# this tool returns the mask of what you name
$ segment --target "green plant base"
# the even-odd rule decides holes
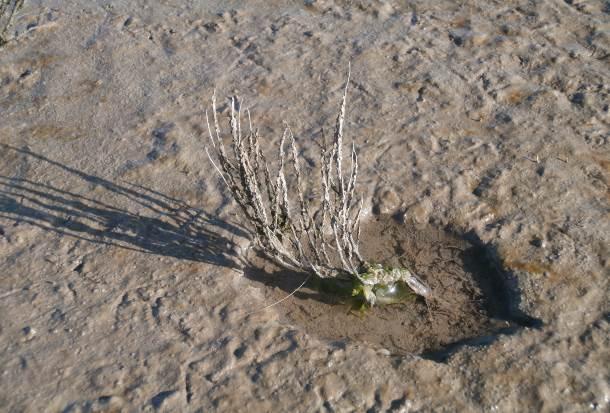
[[[308,284],[309,287],[319,292],[337,297],[340,301],[350,305],[353,309],[364,310],[375,305],[385,305],[406,303],[414,301],[418,295],[403,280],[394,280],[395,277],[385,277],[386,282],[376,282],[372,281],[372,275],[369,268],[373,267],[377,270],[382,267],[377,265],[371,266],[363,266],[364,272],[361,273],[359,278],[346,274],[346,278],[326,278],[312,277],[312,279]],[[382,272],[390,274],[405,270],[389,268],[385,267]]]

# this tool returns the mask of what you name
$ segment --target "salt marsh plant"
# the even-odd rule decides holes
[[[0,0],[0,46],[4,45],[7,41],[6,37],[6,33],[9,27],[16,12],[23,6],[24,0]]]
[[[367,306],[401,302],[418,295],[428,298],[431,291],[420,279],[405,268],[391,268],[366,261],[359,252],[363,198],[357,194],[358,158],[353,140],[346,159],[344,155],[344,124],[349,77],[349,73],[330,145],[322,143],[320,153],[320,195],[318,199],[310,200],[304,193],[303,168],[295,138],[290,128],[286,125],[277,150],[278,164],[273,173],[262,147],[259,131],[253,128],[249,111],[246,111],[248,124],[247,128],[242,128],[241,111],[236,109],[235,99],[231,100],[229,124],[231,140],[229,147],[225,146],[217,114],[215,94],[212,98],[212,121],[205,113],[214,158],[206,148],[208,156],[243,213],[251,232],[253,245],[264,255],[285,269],[309,274],[305,281],[312,279],[312,284],[322,290],[343,296],[350,296]]]

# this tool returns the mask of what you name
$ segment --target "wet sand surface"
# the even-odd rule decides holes
[[[0,51],[0,411],[336,411],[606,411],[610,402],[608,288],[609,263],[610,9],[605,1],[413,1],[409,2],[255,1],[26,1],[13,18]],[[411,266],[449,306],[419,301],[353,315],[307,288],[266,311],[256,311],[287,295],[294,280],[263,262],[254,271],[247,257],[248,226],[206,157],[205,113],[215,88],[223,120],[231,97],[238,96],[272,151],[279,141],[285,119],[295,133],[304,159],[315,168],[322,128],[332,129],[350,61],[351,69],[345,136],[356,143],[360,164],[359,192],[364,196],[369,238],[363,243],[372,259]]]

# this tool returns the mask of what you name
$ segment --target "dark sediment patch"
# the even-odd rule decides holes
[[[423,229],[407,224],[401,224],[389,217],[380,217],[367,223],[362,229],[361,252],[365,259],[385,265],[409,268],[430,286],[434,297],[426,301],[422,297],[407,303],[374,307],[363,312],[355,310],[340,297],[320,292],[309,282],[288,299],[277,304],[277,310],[287,322],[301,328],[314,337],[335,342],[340,341],[358,342],[376,348],[385,348],[395,355],[418,354],[434,360],[443,361],[463,345],[485,345],[490,343],[500,334],[512,333],[523,327],[537,327],[541,322],[518,311],[519,290],[511,274],[497,265],[493,248],[482,243],[472,234],[459,235],[449,230],[429,226]],[[278,269],[261,258],[255,258],[245,273],[248,278],[262,284],[266,303],[270,304],[282,299],[292,292],[307,278],[307,274],[300,274]]]

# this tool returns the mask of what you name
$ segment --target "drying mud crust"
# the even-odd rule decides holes
[[[469,0],[314,0],[186,1],[0,0],[0,127],[0,412],[432,412],[605,412],[610,408],[610,218],[610,7],[607,0]],[[406,266],[429,284],[437,299],[376,307],[361,314],[307,286],[275,307],[253,313],[290,294],[304,279],[261,264],[244,276],[243,252],[250,242],[247,223],[204,151],[209,142],[205,113],[215,89],[220,127],[228,132],[231,98],[250,111],[268,160],[275,163],[285,120],[293,131],[302,164],[304,191],[319,200],[319,144],[331,136],[351,62],[351,74],[346,105],[344,159],[353,139],[358,157],[357,194],[364,198],[363,216],[369,223],[361,248],[366,257]],[[401,221],[376,222],[370,214],[400,216]],[[7,25],[8,12],[21,3]]]
[[[336,343],[357,342],[393,355],[420,354],[429,358],[442,360],[456,348],[463,344],[485,345],[497,334],[515,331],[520,325],[536,325],[535,320],[511,313],[511,301],[518,298],[518,291],[509,291],[508,273],[497,268],[485,246],[474,243],[448,229],[427,226],[423,228],[399,222],[387,215],[371,219],[364,226],[362,236],[362,254],[370,261],[393,267],[408,268],[428,284],[433,291],[431,299],[427,301],[420,297],[414,297],[410,302],[360,309],[347,299],[327,291],[319,283],[309,281],[288,299],[282,300],[299,286],[308,276],[274,268],[257,259],[258,266],[246,271],[247,277],[263,285],[265,301],[272,303],[279,301],[276,310],[285,321],[315,337]]]

